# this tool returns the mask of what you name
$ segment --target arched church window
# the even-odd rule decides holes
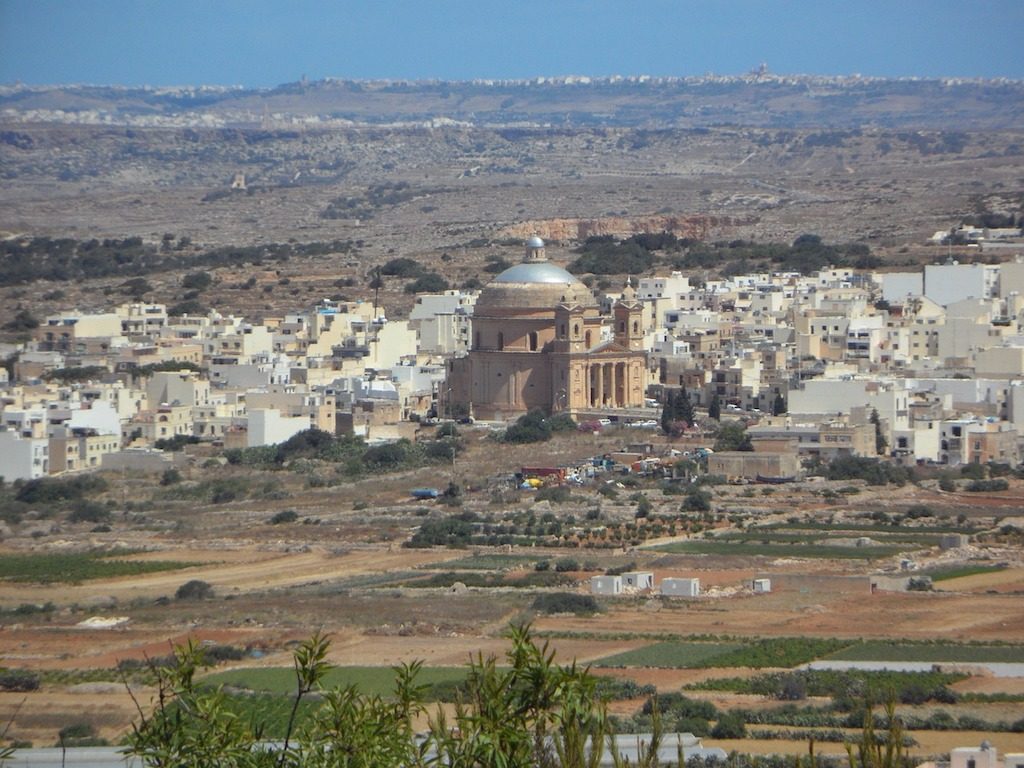
[[[638,321],[634,320],[633,325],[633,332],[634,334],[638,333]]]
[[[625,333],[626,329],[626,325],[625,321],[620,321],[620,327],[619,329],[620,333]]]
[[[592,334],[590,330],[587,330],[585,336],[585,346],[588,348],[592,346]]]

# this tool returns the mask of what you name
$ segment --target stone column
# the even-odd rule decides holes
[[[603,407],[604,401],[604,367],[601,363],[595,366],[596,372],[595,393],[596,407]]]

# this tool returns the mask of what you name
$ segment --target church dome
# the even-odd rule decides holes
[[[564,269],[546,261],[544,262],[526,262],[515,265],[505,270],[496,277],[493,282],[500,283],[547,283],[568,285],[580,282],[577,278]]]
[[[501,315],[501,310],[514,309],[531,309],[552,310],[558,305],[563,303],[596,306],[596,302],[588,288],[577,278],[563,268],[547,261],[543,254],[543,241],[535,236],[526,241],[527,255],[523,262],[507,268],[483,288],[474,308],[474,316]],[[535,245],[534,240],[541,244]]]

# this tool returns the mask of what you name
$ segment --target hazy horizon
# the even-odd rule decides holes
[[[155,0],[0,0],[0,82],[6,85],[216,86],[266,88],[301,80],[452,80],[630,76],[675,77],[746,74],[763,62],[776,74],[902,78],[1024,79],[1024,57],[1018,34],[1024,23],[1024,2],[1004,0],[966,4],[952,0],[841,3],[816,0],[720,2],[643,0],[630,4],[600,0],[545,3],[525,0],[513,6],[491,0],[343,2],[250,0],[160,2]]]

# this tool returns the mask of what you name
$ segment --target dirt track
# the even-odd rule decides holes
[[[170,552],[149,553],[136,559],[193,561],[211,559],[215,561],[185,569],[114,579],[91,581],[76,585],[30,585],[0,582],[0,603],[12,604],[52,602],[59,606],[85,603],[92,598],[109,595],[120,603],[139,598],[171,596],[180,585],[192,579],[207,580],[219,594],[261,591],[344,578],[362,574],[404,569],[424,563],[459,558],[463,553],[402,549],[364,550],[338,555],[322,549],[288,554],[250,552],[239,562],[237,552],[227,556],[223,552],[187,550]]]

